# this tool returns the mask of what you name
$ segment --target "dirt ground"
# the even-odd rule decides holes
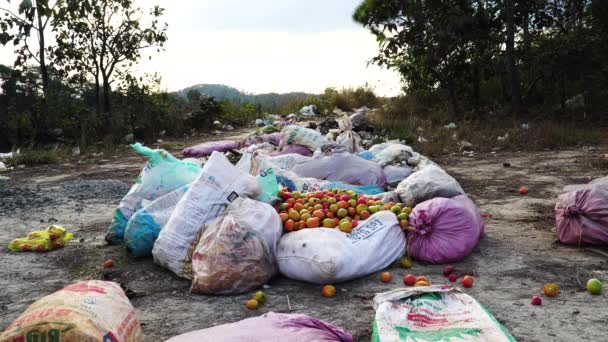
[[[390,284],[380,283],[378,274],[337,285],[338,295],[330,299],[322,297],[320,287],[291,280],[278,276],[267,285],[268,303],[256,311],[247,310],[243,305],[250,295],[212,297],[189,294],[190,283],[155,265],[151,258],[137,259],[128,255],[122,246],[107,246],[103,238],[111,219],[113,210],[135,180],[145,160],[132,153],[126,157],[107,155],[72,164],[24,168],[1,174],[12,179],[0,182],[0,328],[0,332],[35,300],[78,280],[96,278],[118,281],[126,287],[139,316],[147,341],[160,341],[185,332],[255,316],[268,311],[288,312],[287,295],[293,312],[311,315],[342,327],[354,334],[357,341],[369,341],[373,317],[372,298],[375,293],[402,286],[401,277],[407,273],[429,276],[433,283],[446,282],[441,265],[426,265],[416,262],[411,271],[392,266],[393,280]],[[608,258],[586,248],[566,247],[555,242],[553,208],[557,196],[565,185],[586,182],[593,178],[608,174],[608,170],[594,157],[608,154],[607,146],[593,149],[534,152],[483,154],[472,157],[452,156],[435,160],[459,181],[486,216],[486,235],[471,255],[455,265],[459,269],[477,274],[474,287],[466,290],[487,308],[511,333],[518,341],[606,341],[608,293],[593,297],[584,290],[584,283],[591,276],[608,281]],[[66,248],[48,253],[12,253],[5,247],[14,238],[23,236],[29,231],[43,228],[50,223],[60,224],[75,234],[75,238]],[[530,306],[531,297],[542,293],[543,283],[558,282],[563,292],[556,298],[543,298],[543,307]],[[112,258],[118,266],[109,270],[102,270],[101,263]],[[528,185],[530,192],[526,197],[516,193],[520,185]]]

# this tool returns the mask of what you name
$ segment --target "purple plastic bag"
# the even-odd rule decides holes
[[[435,198],[418,204],[410,214],[409,224],[416,229],[407,233],[410,241],[410,253],[414,259],[436,264],[459,261],[468,255],[478,243],[484,231],[484,223],[479,211],[473,202],[466,195],[460,195],[450,199],[446,198]]]
[[[309,157],[313,155],[313,153],[308,147],[301,145],[293,144],[289,144],[291,145],[286,145],[281,151],[273,153],[272,156],[294,153]]]
[[[244,141],[243,146],[246,147],[256,144],[267,142],[277,146],[279,145],[281,138],[281,134],[277,132],[277,133],[259,135],[257,136],[252,136],[248,138]]]
[[[182,152],[182,154],[187,157],[202,157],[211,155],[212,152],[216,151],[221,152],[225,152],[234,149],[239,149],[240,145],[237,141],[231,140],[223,140],[217,141],[208,142],[186,148]]]
[[[598,183],[589,185],[578,189],[567,192],[559,196],[555,208],[556,230],[557,237],[560,242],[567,244],[578,244],[582,243],[595,244],[608,244],[608,184],[604,184]]]
[[[300,314],[286,314],[270,312],[263,315],[242,320],[238,322],[220,325],[179,335],[168,340],[165,342],[191,342],[210,341],[233,342],[307,342],[320,341],[353,342],[353,336],[340,328],[312,317]]]
[[[386,179],[383,169],[377,163],[363,159],[347,152],[341,152],[311,160],[297,165],[291,170],[302,177],[314,178],[333,181],[339,181],[355,185],[375,185],[381,187],[386,186]]]

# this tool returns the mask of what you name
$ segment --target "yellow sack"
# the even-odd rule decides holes
[[[72,284],[31,304],[0,336],[0,342],[23,342],[27,341],[66,342],[94,341],[105,342],[142,342],[142,333],[140,324],[135,310],[119,284],[112,282],[96,280],[90,280]]]
[[[28,251],[45,252],[61,248],[65,246],[69,240],[73,238],[73,234],[69,233],[62,227],[54,225],[52,225],[43,230],[30,232],[27,237],[13,240],[7,247],[12,251]]]

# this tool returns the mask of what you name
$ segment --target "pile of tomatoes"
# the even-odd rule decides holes
[[[285,233],[307,228],[338,228],[345,233],[349,233],[359,225],[359,221],[368,219],[374,213],[388,209],[396,215],[403,230],[408,226],[408,218],[412,208],[406,207],[401,203],[385,203],[379,199],[372,196],[359,195],[352,191],[335,189],[321,191],[304,193],[281,190],[279,194],[282,201],[276,208],[283,223]]]

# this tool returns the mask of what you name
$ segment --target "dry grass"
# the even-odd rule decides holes
[[[434,156],[461,151],[463,141],[473,144],[472,150],[479,152],[489,152],[493,150],[503,150],[512,151],[553,149],[560,148],[604,145],[608,144],[608,136],[604,128],[594,127],[575,127],[570,123],[548,121],[530,124],[528,129],[522,129],[520,120],[471,121],[457,122],[457,129],[448,129],[443,126],[450,121],[437,125],[438,120],[428,119],[422,119],[418,116],[410,115],[403,117],[379,113],[372,117],[373,124],[380,129],[386,129],[390,138],[395,139],[402,139],[422,153],[430,156]],[[605,167],[608,162],[604,159],[592,161],[598,167]],[[419,139],[427,140],[422,143]]]

